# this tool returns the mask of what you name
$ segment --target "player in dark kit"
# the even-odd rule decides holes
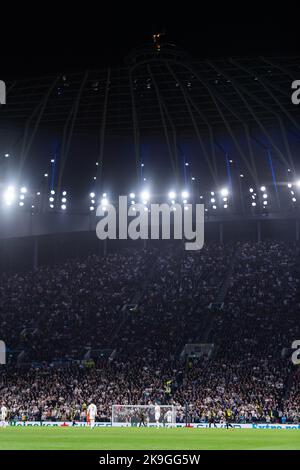
[[[215,426],[213,427],[217,427],[216,421],[216,417],[214,411],[211,411],[208,417],[209,428],[211,428],[212,423]]]
[[[225,412],[226,429],[232,428],[233,430],[233,427],[231,423],[231,421],[232,413],[230,409],[226,409]]]
[[[139,427],[143,426],[146,427],[147,425],[146,420],[146,416],[144,412],[142,411],[140,411],[139,416]]]

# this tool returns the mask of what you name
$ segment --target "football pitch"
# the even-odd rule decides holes
[[[231,429],[203,429],[181,428],[171,429],[141,428],[96,428],[92,431],[88,428],[30,427],[9,427],[0,429],[0,450],[293,450],[300,449],[300,430]]]

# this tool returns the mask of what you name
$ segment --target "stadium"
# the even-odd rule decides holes
[[[271,56],[201,59],[157,32],[143,44],[128,52],[120,66],[23,77],[4,76],[6,98],[0,106],[0,264],[0,341],[1,450],[108,450],[300,450],[300,281],[300,107],[292,103],[292,83],[299,78],[299,57]],[[119,195],[128,197],[125,209],[152,214],[152,204],[168,204],[172,229],[175,225],[176,209],[188,214],[196,204],[203,207],[204,245],[198,250],[186,250],[186,238],[164,237],[160,226],[156,237],[150,237],[151,228],[134,240],[126,236],[99,239],[96,235],[98,220],[112,206],[120,211]]]

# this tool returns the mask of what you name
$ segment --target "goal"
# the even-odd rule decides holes
[[[156,426],[155,413],[155,405],[120,405],[116,404],[112,406],[112,426],[139,426],[141,421],[141,417],[143,414],[145,422],[147,426]],[[161,426],[172,427],[176,424],[176,406],[170,405],[159,405],[160,411],[159,422]]]

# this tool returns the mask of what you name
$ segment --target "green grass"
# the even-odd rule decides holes
[[[179,449],[186,450],[190,449],[207,450],[213,449],[220,450],[255,450],[287,450],[300,449],[300,430],[292,430],[236,429],[231,430],[221,429],[189,429],[185,428],[165,429],[148,428],[144,429],[134,428],[99,428],[92,431],[88,428],[53,428],[9,427],[0,429],[0,450],[42,449],[57,450],[70,449],[79,450],[114,450],[139,450],[166,450]]]

